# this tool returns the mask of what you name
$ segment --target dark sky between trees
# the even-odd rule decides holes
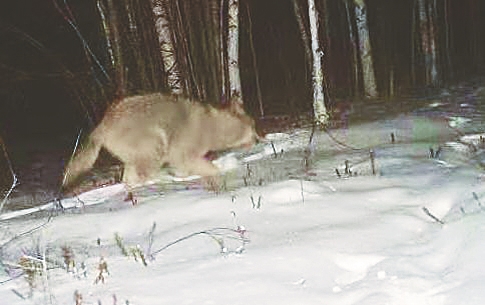
[[[111,86],[100,68],[108,62],[106,42],[103,36],[95,0],[50,1],[19,0],[1,2],[0,14],[0,135],[19,135],[25,137],[49,136],[75,132],[79,127],[95,123],[88,120],[79,99],[96,100],[107,94],[103,88]],[[241,77],[246,107],[257,116],[257,90],[255,74],[258,74],[261,93],[267,114],[306,112],[311,110],[311,74],[291,0],[240,0],[240,53]],[[405,93],[414,87],[424,86],[419,77],[413,81],[411,77],[413,34],[413,1],[368,0],[367,5],[368,21],[378,88],[381,95],[386,95],[390,68],[393,67],[399,93]],[[478,0],[459,1],[449,0],[437,9],[439,27],[440,51],[447,47],[449,58],[440,53],[441,85],[445,86],[483,74],[485,65],[485,2]],[[352,74],[351,45],[346,7],[343,1],[317,1],[317,7],[320,13],[320,35],[324,48],[324,66],[328,101],[355,98],[355,85]],[[80,33],[75,32],[64,16],[73,16]],[[101,66],[97,66],[79,38],[79,33]],[[306,1],[298,0],[299,4],[306,10]],[[99,112],[103,112],[104,104],[99,104]]]

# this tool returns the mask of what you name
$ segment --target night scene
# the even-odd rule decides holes
[[[485,233],[485,6],[484,0],[4,0],[0,5],[0,303],[7,305],[171,305],[200,304],[481,305],[485,297],[485,244],[481,241]]]

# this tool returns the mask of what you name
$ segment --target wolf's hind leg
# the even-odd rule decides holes
[[[64,176],[62,184],[63,188],[68,188],[72,186],[72,185],[81,174],[91,168],[95,162],[98,156],[101,146],[96,140],[90,139],[86,146],[80,150],[68,164],[65,170]]]
[[[148,138],[152,141],[146,141],[128,154],[121,158],[124,165],[124,172],[122,181],[130,186],[140,185],[155,179],[160,178],[160,172],[165,160],[166,140],[164,133],[160,140],[153,140],[154,137]]]

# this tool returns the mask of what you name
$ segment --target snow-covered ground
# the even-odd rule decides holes
[[[484,144],[480,132],[459,129],[470,121],[463,117],[420,115],[398,115],[373,122],[351,124],[328,132],[317,131],[310,142],[311,131],[303,129],[288,133],[266,135],[270,143],[260,144],[248,155],[231,155],[227,160],[239,160],[239,166],[226,172],[230,191],[214,194],[198,187],[165,192],[163,187],[151,186],[137,191],[137,206],[125,200],[126,192],[121,184],[93,191],[60,203],[68,210],[61,212],[14,211],[1,215],[1,256],[4,267],[0,277],[0,304],[76,304],[76,294],[79,304],[198,304],[417,304],[482,304],[485,297],[485,210]],[[44,259],[46,269],[30,272],[34,287],[30,289],[25,271],[30,266],[41,268]],[[76,266],[67,272],[63,261]],[[122,247],[128,252],[128,257],[122,253]]]

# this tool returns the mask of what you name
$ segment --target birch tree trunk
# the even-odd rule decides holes
[[[449,6],[450,1],[448,0],[444,0],[444,5],[443,3],[444,8],[445,36],[445,47],[447,68],[447,72],[449,79],[454,79],[453,70],[454,72],[451,58],[451,54],[450,43],[451,45],[450,31],[451,23],[449,19]]]
[[[152,3],[148,0],[97,0],[99,12],[102,20],[110,58],[111,72],[114,77],[115,96],[119,98],[142,92],[159,91],[166,87],[166,82],[160,55],[159,45],[156,41],[157,35],[153,21],[154,20]]]
[[[264,110],[261,91],[259,73],[258,69],[257,60],[254,44],[253,35],[253,30],[251,16],[249,8],[249,6],[246,2],[246,8],[248,19],[249,44],[249,45],[251,52],[253,70],[255,80],[256,92],[259,106],[260,116],[264,118]]]
[[[299,29],[304,49],[307,63],[309,72],[311,68],[312,56],[310,45],[311,44],[310,39],[308,36],[303,17],[303,13],[304,13],[302,9],[298,3],[298,0],[292,0],[293,8],[295,14]]]
[[[314,118],[316,123],[323,126],[328,122],[328,113],[327,113],[324,101],[323,82],[322,58],[323,52],[320,47],[318,35],[318,16],[314,0],[308,0],[309,17],[311,40],[312,58],[313,62],[312,75],[313,97],[313,102]]]
[[[434,15],[436,10],[433,4],[429,3],[425,0],[418,0],[418,10],[419,26],[419,30],[421,37],[421,45],[424,58],[425,70],[425,78],[426,84],[431,84],[436,85],[438,81],[436,48],[435,21]]]
[[[172,37],[173,30],[170,23],[168,0],[152,0],[154,14],[156,19],[155,24],[158,35],[162,60],[163,65],[167,75],[168,86],[171,92],[178,94],[182,93],[180,74],[179,67],[176,60],[174,44]]]
[[[229,100],[232,100],[242,102],[242,95],[239,65],[239,0],[229,0],[228,7],[228,39],[227,43],[228,49],[228,67],[229,85],[230,91],[229,96]]]
[[[431,81],[433,85],[437,85],[438,83],[437,55],[436,42],[437,44],[436,27],[436,0],[434,0],[428,4],[428,16],[429,24],[428,22],[429,33],[431,60],[431,65],[430,69]]]
[[[358,35],[360,56],[362,65],[364,92],[367,97],[378,97],[374,68],[373,65],[373,60],[368,27],[367,24],[367,17],[365,4],[363,0],[354,0],[355,8],[356,24]]]
[[[97,1],[98,9],[103,21],[103,27],[105,32],[105,36],[107,40],[108,52],[111,64],[114,71],[114,82],[116,85],[116,91],[115,96],[122,97],[126,95],[126,76],[123,67],[124,66],[121,47],[121,38],[118,29],[118,14],[115,8],[112,0],[106,0],[106,7],[102,1]]]
[[[360,75],[359,70],[358,52],[356,44],[356,39],[354,34],[354,30],[351,16],[351,12],[349,6],[349,0],[344,1],[346,13],[346,17],[348,26],[350,44],[351,48],[352,62],[352,68],[354,80],[354,95],[355,97],[359,96]]]

